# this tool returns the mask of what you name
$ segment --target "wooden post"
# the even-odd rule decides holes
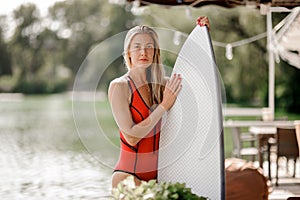
[[[299,152],[299,157],[300,155],[300,120],[297,120],[294,122],[295,126],[297,139]]]

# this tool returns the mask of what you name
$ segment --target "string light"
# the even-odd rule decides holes
[[[225,56],[228,60],[232,60],[233,58],[232,45],[231,44],[227,44],[226,47],[226,51]]]
[[[233,58],[233,48],[236,47],[251,43],[266,37],[268,32],[264,32],[255,36],[245,39],[235,42],[229,43],[225,43],[216,41],[212,41],[213,45],[216,46],[225,48],[226,52],[225,51],[225,56],[228,60],[232,60]],[[176,28],[172,26],[167,22],[166,22],[161,18],[155,15],[151,15],[150,10],[148,10],[147,14],[151,16],[153,19],[162,24],[168,28],[176,30]],[[139,8],[141,3],[148,5],[152,4],[151,3],[142,1],[138,1],[136,0],[132,3],[136,3],[133,6],[134,9],[131,11],[136,11],[135,15],[140,15],[145,14],[145,10],[139,10],[139,12],[135,9]],[[173,38],[173,42],[176,46],[180,44],[180,36],[183,34],[177,30],[174,34]],[[192,11],[190,6],[187,6],[186,11],[186,15],[188,18],[192,18]]]
[[[126,2],[126,0],[109,0],[109,3],[113,4],[124,5]]]
[[[187,6],[185,9],[185,13],[188,19],[192,19],[192,12],[191,7]]]
[[[173,43],[177,46],[180,44],[181,40],[180,41],[181,37],[181,33],[179,31],[175,31],[173,38]]]
[[[259,40],[267,36],[267,33],[265,32],[260,34],[259,34],[255,36],[245,39],[236,42],[230,43],[231,44],[221,42],[213,41],[213,45],[220,47],[224,47],[226,49],[225,56],[228,60],[232,60],[233,58],[233,48],[236,47],[251,43],[252,42]]]
[[[267,33],[265,32],[260,34],[259,34],[252,37],[235,42],[229,43],[231,44],[216,41],[212,41],[213,45],[215,46],[222,47],[226,49],[225,56],[228,60],[232,60],[233,58],[233,48],[236,47],[251,43],[252,42],[259,40],[266,37],[267,35]],[[167,27],[168,28],[176,30],[176,28],[172,26],[168,23],[163,20],[163,18],[161,18],[155,15],[150,15],[154,20]],[[173,42],[175,45],[179,45],[180,41],[180,34],[183,34],[180,32],[176,31],[173,37]]]
[[[287,55],[280,55],[284,53],[283,52],[291,54],[291,52],[286,50],[280,49],[280,45],[278,45],[278,38],[283,38],[284,33],[288,29],[290,24],[288,25],[286,24],[292,22],[296,16],[300,13],[300,7],[295,7],[291,15],[292,17],[288,17],[283,20],[273,28],[272,35],[272,41],[273,45],[268,46],[274,53],[276,62],[280,61],[279,55],[282,57],[286,57]],[[263,38],[268,36],[266,32],[265,32],[255,36],[239,41],[231,43],[230,44],[216,41],[212,41],[214,46],[222,47],[226,49],[225,56],[228,60],[232,60],[233,56],[233,48],[239,46],[247,44]],[[141,4],[148,5],[156,4],[141,0],[134,0],[134,4],[131,10],[132,14],[139,15],[147,14],[159,21],[166,26],[175,30],[177,29],[168,25],[168,23],[162,21],[161,18],[155,17],[151,15],[149,10],[141,9]],[[191,7],[193,7],[204,0],[197,0],[186,7],[185,13],[188,19],[192,19],[193,18]],[[173,39],[174,45],[179,45],[180,41],[180,34],[184,35],[186,34],[180,33],[178,36],[178,33],[175,33]],[[260,13],[264,15],[269,12],[270,6],[265,7],[262,3],[261,5]],[[273,7],[272,10],[278,12],[291,12],[291,10],[284,8],[285,10],[281,7]],[[109,0],[109,3],[120,4],[125,4],[126,0]],[[291,63],[294,58],[290,58],[295,55],[289,55],[291,57],[285,59],[290,61]],[[176,0],[178,4],[182,4],[184,2],[181,0]],[[276,32],[283,27],[285,26],[282,30],[281,29],[277,35]],[[297,65],[293,64],[295,66],[300,67],[299,61]],[[248,2],[246,0],[246,6],[250,7],[249,6]],[[299,56],[296,54],[298,60]],[[236,4],[236,0],[232,0],[235,2]],[[290,18],[294,18],[291,21]],[[252,3],[250,6],[253,6]]]
[[[141,6],[141,2],[137,0],[135,0],[132,5],[133,5],[131,9],[132,14],[133,14],[137,16],[145,15],[146,14],[150,14],[149,7],[143,6]]]

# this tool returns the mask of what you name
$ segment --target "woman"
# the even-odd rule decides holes
[[[115,167],[112,179],[112,188],[116,187],[118,183],[133,174],[136,185],[140,184],[141,180],[147,181],[157,178],[158,146],[159,142],[161,118],[173,105],[182,87],[181,83],[182,79],[180,74],[175,74],[168,80],[164,75],[164,69],[161,63],[158,37],[156,33],[152,28],[145,26],[138,26],[133,28],[127,33],[124,44],[124,57],[128,72],[124,75],[114,80],[110,84],[108,94],[114,118],[120,130],[121,149],[119,160]],[[205,18],[201,20],[198,18],[198,24],[202,23],[208,25]]]

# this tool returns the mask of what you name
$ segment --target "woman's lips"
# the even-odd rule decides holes
[[[146,59],[139,59],[139,61],[144,62],[148,62],[150,60]]]

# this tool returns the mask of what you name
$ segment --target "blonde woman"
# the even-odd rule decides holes
[[[160,133],[161,118],[173,105],[182,87],[181,83],[182,79],[180,74],[175,74],[169,78],[165,77],[164,69],[160,59],[160,51],[157,33],[152,28],[145,26],[136,26],[127,32],[124,44],[124,57],[128,72],[124,75],[112,81],[109,86],[108,95],[114,118],[120,130],[120,155],[112,177],[112,188],[116,187],[118,183],[130,175],[134,176],[135,183],[139,185],[142,180],[147,181],[157,178],[158,150]]]

